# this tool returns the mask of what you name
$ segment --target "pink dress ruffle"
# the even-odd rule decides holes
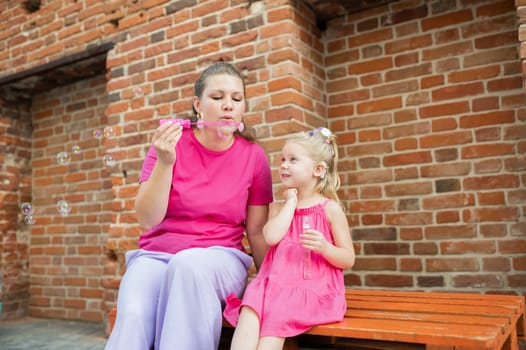
[[[311,227],[323,233],[329,242],[333,243],[332,233],[324,208],[327,202],[323,203],[309,208],[296,209],[290,229],[285,236],[277,245],[270,247],[258,274],[249,284],[246,289],[242,301],[234,295],[227,296],[224,318],[233,326],[237,325],[240,310],[242,306],[251,307],[257,314],[261,322],[260,336],[291,337],[302,333],[316,325],[340,321],[343,319],[346,309],[345,289],[342,270],[328,263],[321,255],[314,252],[310,252],[310,264],[306,264],[306,250],[300,245],[299,236],[303,230],[302,225],[303,216],[308,216]],[[310,278],[305,278],[304,270],[310,266]]]

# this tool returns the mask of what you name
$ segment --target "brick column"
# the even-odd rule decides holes
[[[0,299],[1,307],[0,320],[13,319],[28,315],[29,297],[28,248],[30,227],[24,224],[24,217],[20,211],[20,202],[31,202],[31,138],[32,130],[29,110],[30,102],[28,98],[20,93],[4,89],[1,94],[0,105],[0,232],[0,253]]]

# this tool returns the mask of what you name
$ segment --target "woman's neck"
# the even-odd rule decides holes
[[[223,133],[220,129],[212,128],[204,128],[202,129],[194,128],[194,134],[197,140],[206,148],[213,151],[222,151],[226,150],[231,147],[234,141],[234,134],[229,132]]]

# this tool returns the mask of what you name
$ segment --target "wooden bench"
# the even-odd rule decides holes
[[[419,349],[434,350],[518,350],[526,332],[525,300],[523,296],[464,293],[370,290],[348,289],[346,293],[348,308],[343,322],[321,325],[314,327],[301,336],[330,339],[339,349],[389,349],[389,342],[394,347],[397,343],[404,342],[407,346],[399,345],[398,349],[409,349],[411,344],[421,344]],[[297,345],[297,339],[289,339],[286,349],[294,349]],[[110,312],[110,332],[117,310],[113,308]],[[370,341],[366,346],[364,341]],[[361,347],[356,347],[359,342]]]

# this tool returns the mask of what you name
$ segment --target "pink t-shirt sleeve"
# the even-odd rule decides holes
[[[269,188],[272,189],[272,181],[269,162],[267,157],[262,148],[258,147],[258,151],[255,154],[257,158],[256,163],[257,168],[255,170],[252,184],[252,188],[249,193],[248,204],[251,205],[265,205],[271,203],[273,199],[272,195],[272,191],[269,192]]]

